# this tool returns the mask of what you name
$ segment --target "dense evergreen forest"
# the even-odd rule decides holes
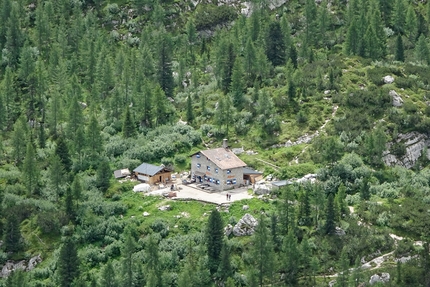
[[[430,175],[428,152],[430,121],[430,1],[394,0],[298,0],[282,1],[260,0],[245,1],[131,0],[0,0],[0,201],[1,265],[31,258],[39,254],[43,260],[31,271],[16,270],[0,281],[1,286],[144,286],[151,287],[226,286],[329,286],[368,286],[371,274],[390,273],[390,281],[375,286],[430,286]],[[134,182],[121,183],[113,179],[113,170],[124,168],[134,169],[143,162],[172,166],[177,172],[189,170],[191,153],[207,147],[219,147],[223,138],[228,138],[231,145],[249,151],[239,155],[247,164],[279,179],[298,178],[309,173],[319,174],[316,183],[291,184],[270,194],[217,209],[215,205],[190,201],[182,202],[132,193]],[[246,213],[251,213],[259,222],[253,236],[224,236],[224,226],[236,223]],[[424,138],[417,158],[412,158],[408,134]],[[168,202],[172,210],[160,212],[158,206]],[[388,155],[399,160],[394,165],[386,161]],[[371,259],[383,258],[379,264]]]

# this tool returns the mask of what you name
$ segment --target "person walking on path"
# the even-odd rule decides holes
[[[227,192],[226,196],[226,200],[229,200],[229,194]]]

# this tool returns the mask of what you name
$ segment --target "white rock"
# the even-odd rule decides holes
[[[166,211],[171,210],[171,206],[170,205],[166,205],[164,206],[160,206],[158,209],[161,211]]]
[[[388,273],[382,273],[380,274],[376,274],[372,275],[369,281],[369,284],[372,285],[380,282],[382,283],[386,283],[390,281],[390,274]]]
[[[386,75],[388,76],[383,77],[383,80],[385,84],[390,84],[394,82],[394,77],[390,75]]]
[[[242,210],[248,210],[249,208],[249,206],[247,205],[243,205]]]
[[[251,235],[255,232],[255,228],[258,224],[258,221],[251,215],[247,213],[248,214],[245,214],[233,228],[233,234],[236,236],[242,236]]]
[[[390,97],[391,95],[392,101],[392,105],[396,107],[399,107],[403,105],[403,101],[401,97],[396,91],[392,90],[390,90],[389,93]]]
[[[151,214],[145,211],[144,213],[143,211],[143,216],[146,217],[150,215]]]

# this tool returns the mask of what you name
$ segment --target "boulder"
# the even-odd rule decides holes
[[[165,206],[161,206],[157,209],[159,210],[162,211],[167,211],[171,210],[171,206],[170,205],[166,205]]]
[[[390,75],[386,75],[388,76],[383,77],[383,80],[385,84],[390,84],[394,82],[394,77]]]
[[[143,216],[146,217],[150,215],[151,214],[145,211],[144,213],[143,211]]]
[[[422,154],[425,147],[429,147],[430,143],[430,139],[427,135],[416,132],[411,132],[404,134],[399,134],[397,138],[394,142],[389,143],[386,150],[383,155],[383,160],[386,165],[393,166],[398,165],[402,166],[406,168],[410,168],[414,166],[416,162]],[[398,158],[394,155],[390,153],[391,146],[396,143],[403,143],[406,148],[406,152],[404,156],[400,158]],[[427,159],[430,155],[429,150],[427,150]]]
[[[342,236],[344,236],[346,234],[344,230],[339,227],[336,227],[335,230],[335,235]]]
[[[401,97],[396,91],[392,90],[390,90],[389,93],[389,95],[392,99],[392,105],[396,107],[399,107],[403,105],[403,101]]]
[[[231,235],[233,231],[233,226],[230,224],[229,224],[224,228],[224,232],[227,237]]]
[[[258,224],[258,221],[251,215],[247,213],[248,214],[245,214],[233,228],[233,234],[236,236],[242,236],[251,235],[255,232],[255,228]]]
[[[249,206],[247,205],[243,205],[242,210],[244,210],[244,211],[249,209]]]
[[[33,270],[36,266],[37,264],[42,262],[42,259],[40,254],[38,254],[38,255],[31,258],[30,259],[28,263],[28,265],[26,269],[28,271],[29,271]]]
[[[375,274],[370,277],[369,284],[372,285],[378,283],[386,283],[390,281],[390,274],[388,273],[383,273],[379,274]]]

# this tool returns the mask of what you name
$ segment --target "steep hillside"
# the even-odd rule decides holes
[[[1,280],[2,286],[325,286],[362,286],[374,274],[388,273],[391,286],[429,286],[430,278],[430,186],[429,159],[430,97],[429,68],[430,3],[424,1],[344,0],[241,1],[57,0],[0,0],[0,45],[1,51],[0,136],[1,252],[2,276],[6,277],[11,266],[28,266]],[[248,166],[263,171],[268,178],[293,181],[307,174],[318,174],[315,182],[300,181],[251,200],[238,201],[222,207],[190,201],[178,201],[132,193],[135,182],[113,180],[113,170],[127,168],[132,170],[144,162],[170,167],[179,174],[190,169],[190,155],[202,149],[219,147],[225,137]],[[224,226],[237,224],[247,212],[258,221],[254,236],[224,236]],[[164,212],[157,208],[168,204],[172,209]]]

